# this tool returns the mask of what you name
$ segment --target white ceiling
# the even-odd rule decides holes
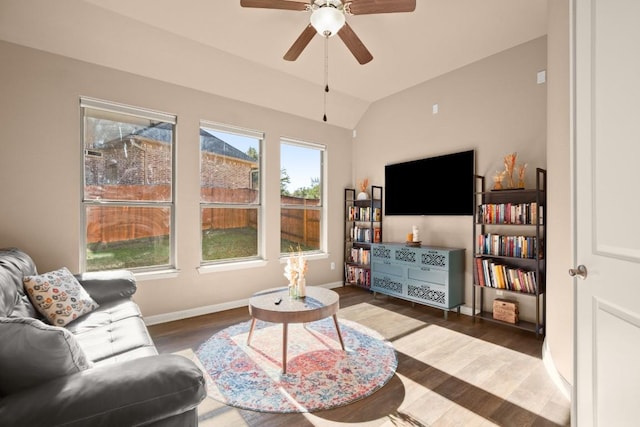
[[[324,58],[324,39],[317,34],[295,63],[281,58],[308,23],[309,12],[243,8],[238,0],[0,0],[0,39],[263,106],[321,121],[323,112]],[[329,83],[331,90],[327,99],[328,123],[352,129],[371,103],[465,65],[546,34],[547,0],[417,0],[416,12],[352,16],[347,21],[375,58],[368,64],[360,66],[338,37],[329,39]]]

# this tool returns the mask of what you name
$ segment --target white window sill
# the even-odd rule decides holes
[[[303,258],[307,260],[314,260],[325,259],[329,258],[329,254],[325,252],[318,252],[316,253],[308,253],[310,254],[303,253]],[[282,254],[280,258],[280,263],[282,264],[286,263],[289,258],[290,254],[286,253],[288,254]],[[296,255],[295,252],[294,255]]]
[[[164,270],[153,271],[143,272],[134,272],[134,276],[137,281],[156,280],[161,279],[174,278],[178,277],[180,270],[176,269],[168,269]]]
[[[215,272],[226,271],[238,270],[242,269],[263,267],[267,265],[267,260],[253,260],[249,261],[243,261],[223,263],[215,264],[203,265],[197,268],[197,271],[201,274],[206,274]]]

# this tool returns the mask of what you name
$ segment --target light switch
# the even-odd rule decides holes
[[[438,114],[439,110],[439,103],[438,105],[437,103],[432,105],[432,114]]]

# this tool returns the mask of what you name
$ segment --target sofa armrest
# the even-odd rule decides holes
[[[196,407],[206,396],[205,383],[202,371],[190,360],[180,355],[162,354],[109,365],[99,366],[48,382],[28,390],[0,398],[0,425],[56,426],[60,425],[71,426],[103,425],[108,426],[140,425],[177,415]]]
[[[125,270],[115,270],[111,271],[91,272],[76,275],[75,277],[95,301],[100,304],[124,298],[130,298],[137,290],[136,280],[132,272]]]

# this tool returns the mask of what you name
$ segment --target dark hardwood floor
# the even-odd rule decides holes
[[[365,399],[335,409],[307,414],[270,414],[237,409],[208,398],[199,406],[200,426],[334,426],[352,424],[369,426],[570,426],[570,403],[551,380],[541,360],[543,340],[532,333],[485,321],[474,321],[471,317],[450,312],[446,321],[442,311],[380,295],[376,296],[364,289],[349,286],[333,289],[341,295],[338,317],[358,322],[379,332],[393,344],[398,356],[398,367],[395,375],[384,387]],[[216,332],[236,323],[250,319],[248,308],[244,307],[149,327],[159,352],[189,354]]]

